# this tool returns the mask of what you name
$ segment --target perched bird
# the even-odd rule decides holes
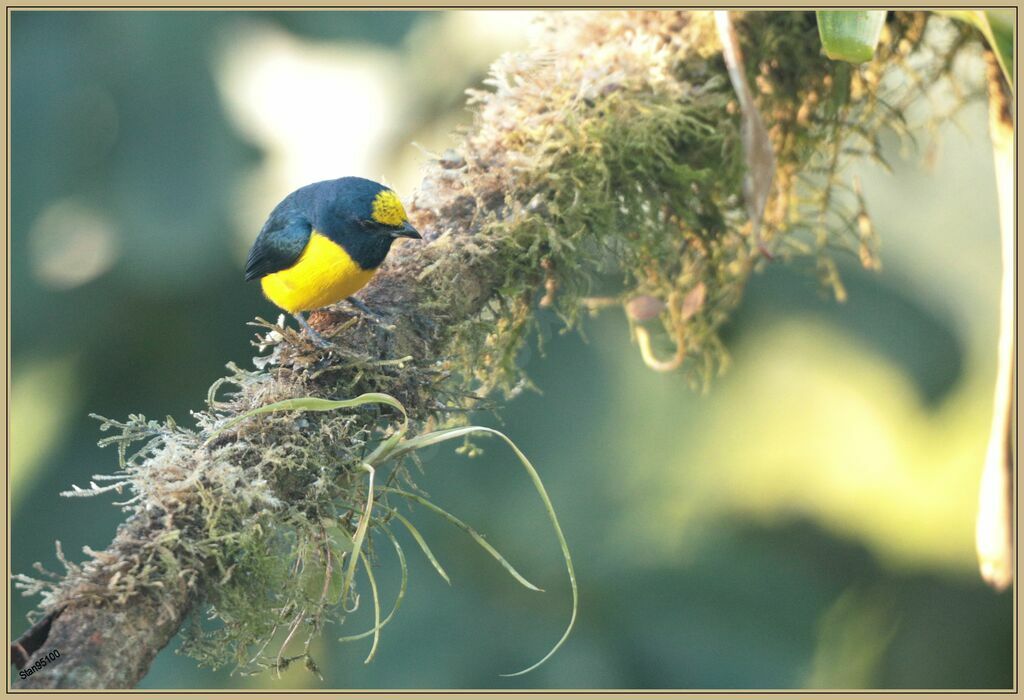
[[[364,312],[374,314],[352,295],[367,284],[386,257],[394,240],[400,237],[420,239],[420,234],[409,223],[403,206],[393,191],[375,182],[357,177],[345,177],[311,184],[292,192],[273,209],[249,252],[245,273],[246,281],[260,279],[264,295],[280,308],[292,314],[318,345],[330,345],[310,327],[302,312],[322,308],[345,299]]]

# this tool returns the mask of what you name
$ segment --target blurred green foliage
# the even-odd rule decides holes
[[[543,316],[544,354],[531,349],[521,360],[541,393],[526,393],[500,412],[501,425],[540,468],[573,550],[582,592],[581,621],[566,647],[544,667],[521,679],[497,677],[535,658],[560,631],[568,598],[562,565],[542,511],[511,457],[493,445],[473,461],[437,447],[417,480],[435,499],[485,534],[546,594],[522,590],[468,538],[423,515],[416,521],[453,579],[449,588],[409,542],[410,588],[401,613],[386,629],[374,664],[363,667],[364,647],[332,640],[368,628],[367,608],[325,634],[315,651],[325,683],[298,668],[282,678],[240,678],[198,669],[189,658],[161,653],[142,687],[638,687],[1009,687],[1012,682],[1012,598],[984,588],[973,569],[973,508],[987,425],[994,353],[998,253],[994,195],[984,109],[978,105],[933,143],[922,133],[920,150],[902,154],[892,143],[893,175],[863,167],[865,196],[883,240],[883,272],[844,271],[850,301],[841,306],[813,294],[816,282],[807,271],[773,267],[755,278],[725,338],[734,366],[703,398],[690,392],[679,377],[656,375],[643,368],[620,315],[608,312],[585,325],[586,337],[562,334],[554,316]],[[250,358],[248,319],[273,310],[242,277],[235,232],[239,220],[259,220],[284,191],[240,217],[238,190],[273,161],[228,115],[216,68],[236,37],[256,26],[313,46],[393,53],[398,72],[383,81],[417,74],[416,111],[387,115],[391,132],[371,173],[414,182],[416,139],[435,152],[445,149],[444,131],[460,120],[458,92],[486,69],[487,56],[467,70],[462,87],[415,67],[430,45],[456,48],[466,41],[439,13],[15,12],[12,18],[12,566],[26,572],[37,559],[50,566],[55,538],[69,554],[108,543],[121,514],[101,501],[57,498],[57,492],[113,467],[88,412],[117,417],[134,412],[186,421],[227,361]],[[38,271],[78,230],[36,245],[43,215],[70,201],[92,213],[112,259],[85,282],[69,276],[64,286]],[[398,566],[382,555],[378,577],[385,601],[396,593]],[[33,602],[13,597],[14,631]]]

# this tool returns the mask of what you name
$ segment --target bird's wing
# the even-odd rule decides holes
[[[250,281],[289,268],[299,259],[310,238],[312,227],[305,217],[296,215],[285,217],[272,217],[265,225],[250,250],[245,271],[245,280]]]

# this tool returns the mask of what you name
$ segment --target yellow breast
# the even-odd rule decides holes
[[[350,296],[367,284],[376,270],[363,270],[339,245],[314,230],[306,247],[296,264],[289,268],[262,278],[261,283],[265,296],[282,309],[293,313],[321,308],[338,302]]]

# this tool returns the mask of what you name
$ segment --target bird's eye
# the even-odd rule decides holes
[[[371,232],[381,232],[390,227],[388,227],[372,219],[358,219],[357,222],[361,227]]]

